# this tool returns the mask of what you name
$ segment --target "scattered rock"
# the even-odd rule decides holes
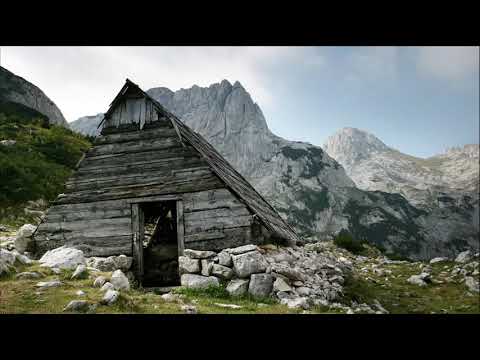
[[[277,277],[274,282],[273,285],[273,290],[276,292],[291,292],[293,289],[289,286],[285,280],[279,277]]]
[[[233,255],[237,255],[253,251],[257,251],[258,249],[259,248],[255,245],[251,244],[247,245],[244,245],[239,247],[227,249],[223,250]]]
[[[218,303],[214,303],[214,305],[225,308],[238,309],[244,308],[242,306],[234,304],[228,304]]]
[[[125,275],[121,270],[117,270],[112,273],[112,275],[110,281],[116,290],[120,290],[124,289],[125,290],[129,290],[130,288],[130,283],[128,279]]]
[[[111,290],[107,290],[103,297],[101,301],[102,304],[107,305],[111,305],[115,303],[118,299],[120,294],[118,291],[109,289]]]
[[[200,260],[187,257],[188,256],[180,256],[178,259],[179,267],[179,271],[180,275],[184,274],[193,273],[199,273],[200,271]]]
[[[101,288],[106,282],[106,278],[103,276],[98,276],[94,281],[93,286]]]
[[[300,271],[287,265],[275,263],[276,264],[272,264],[272,271],[278,274],[280,274],[294,281],[303,281],[304,277]]]
[[[18,279],[38,279],[43,277],[43,275],[37,272],[23,272],[16,275],[17,280]]]
[[[105,272],[112,272],[116,270],[121,270],[126,273],[131,267],[133,260],[133,258],[122,254],[118,256],[102,257],[90,257],[86,259],[87,265],[91,267],[99,270]]]
[[[480,289],[479,288],[479,280],[469,276],[470,277],[465,277],[465,284],[469,290],[470,291],[475,293],[479,293]]]
[[[115,288],[113,284],[109,282],[105,282],[101,288],[100,290],[104,292],[110,290],[114,290]]]
[[[185,249],[183,255],[192,259],[203,259],[212,258],[216,256],[217,255],[215,252],[211,251],[204,251],[188,249]]]
[[[259,297],[266,297],[270,295],[272,291],[273,287],[273,279],[272,275],[268,274],[252,274],[250,280],[248,291],[252,296]]]
[[[84,300],[73,300],[68,303],[68,305],[62,310],[65,311],[84,312],[88,311],[89,309],[89,305],[88,301]]]
[[[39,262],[44,266],[54,268],[52,267],[63,269],[75,269],[78,265],[83,264],[85,265],[86,263],[83,252],[80,250],[63,246],[58,248],[48,251],[40,258]]]
[[[448,258],[442,257],[437,257],[432,259],[431,259],[429,263],[431,264],[435,264],[436,263],[448,261]]]
[[[197,314],[197,308],[195,306],[191,305],[182,305],[181,308],[185,313],[190,314]]]
[[[34,232],[35,232],[37,227],[34,225],[30,224],[26,224],[19,228],[17,232],[15,240],[15,246],[16,250],[20,253],[24,252],[32,246],[34,240],[33,240],[32,236]]]
[[[220,285],[219,281],[216,277],[212,276],[208,276],[208,277],[200,275],[192,274],[185,274],[181,275],[181,285],[186,287],[189,288],[207,288],[211,286],[218,286]]]
[[[411,284],[420,286],[421,287],[427,286],[427,283],[423,280],[422,276],[418,275],[411,275],[407,280],[407,282]]]
[[[246,279],[234,279],[229,282],[226,288],[226,291],[232,296],[242,296],[246,294],[248,290],[250,280]]]
[[[308,303],[308,299],[304,297],[298,297],[296,298],[285,298],[280,301],[282,305],[287,305],[288,308],[301,308],[306,310],[310,308],[310,307]]]
[[[182,302],[182,301],[181,297],[177,294],[174,294],[170,292],[169,293],[161,295],[161,297],[164,301],[169,302]]]
[[[38,290],[43,290],[48,288],[57,287],[63,285],[63,284],[61,281],[57,280],[52,280],[54,281],[40,282],[35,285],[40,289]]]
[[[473,257],[470,250],[469,250],[459,253],[455,260],[455,262],[460,263],[466,263],[470,261]]]
[[[78,296],[85,296],[86,294],[85,292],[81,290],[78,290],[74,293]]]
[[[261,273],[265,271],[268,265],[262,254],[257,251],[253,251],[245,253],[238,255],[232,255],[233,267],[234,271],[237,276],[241,278],[245,278],[255,273]]]
[[[312,289],[311,289],[307,287],[297,287],[295,290],[297,294],[301,296],[305,296],[307,297],[312,294]]]
[[[215,276],[221,278],[219,279],[229,280],[233,277],[234,273],[233,270],[225,266],[218,264],[213,264],[212,267],[211,274]]]
[[[83,279],[87,277],[88,276],[88,272],[86,266],[82,264],[81,264],[77,266],[74,272],[71,277],[72,280],[81,279]]]

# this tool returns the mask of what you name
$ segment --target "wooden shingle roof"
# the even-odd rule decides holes
[[[301,239],[290,225],[284,221],[277,212],[254,188],[211,144],[200,135],[187,126],[178,118],[167,110],[157,101],[151,97],[137,85],[127,78],[126,83],[114,100],[105,116],[106,117],[129,88],[137,93],[140,93],[154,104],[158,111],[169,120],[175,129],[181,141],[190,145],[196,149],[203,157],[217,176],[223,181],[228,188],[240,198],[251,211],[255,214],[265,227],[277,236],[286,240],[290,243],[294,244],[301,241]]]

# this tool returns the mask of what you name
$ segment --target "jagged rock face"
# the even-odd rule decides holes
[[[328,138],[323,147],[326,152],[341,164],[345,169],[347,173],[359,188],[365,190],[378,190],[393,193],[400,193],[414,205],[430,210],[442,205],[444,195],[450,196],[459,207],[464,200],[462,196],[467,195],[473,199],[478,198],[479,186],[479,145],[466,145],[462,148],[453,148],[442,154],[425,159],[419,158],[404,154],[383,144],[380,140],[373,135],[361,130],[350,128],[345,128]]]
[[[458,249],[449,247],[444,244],[448,237],[444,233],[438,238],[429,235],[424,229],[434,227],[435,222],[429,218],[427,212],[413,207],[404,197],[384,192],[368,192],[357,189],[341,165],[319,147],[307,143],[288,141],[273,134],[269,129],[261,110],[240,83],[231,84],[225,80],[206,88],[194,87],[173,92],[163,87],[151,89],[147,92],[188,125],[207,139],[277,210],[299,233],[308,238],[324,239],[346,228],[358,238],[365,238],[391,251],[415,258],[429,258],[435,256],[450,255],[449,251],[462,251],[463,242]],[[91,126],[78,126],[76,122],[71,124],[72,128],[82,132],[91,134],[102,119],[98,116],[90,118]],[[386,146],[379,141],[371,145],[371,151],[379,151]],[[436,237],[438,231],[432,231]]]
[[[85,135],[90,136],[99,136],[101,129],[97,128],[103,118],[104,114],[100,113],[92,116],[85,116],[78,119],[74,121],[69,124],[71,129]]]
[[[36,86],[22,78],[14,74],[2,67],[0,67],[0,101],[8,101],[21,104],[33,109],[48,117],[50,124],[60,125],[69,128],[68,124],[63,115],[59,109],[52,100],[51,100]]]

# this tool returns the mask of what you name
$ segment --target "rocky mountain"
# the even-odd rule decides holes
[[[100,134],[100,130],[102,130],[97,127],[103,118],[104,113],[100,113],[92,116],[85,116],[78,119],[70,123],[71,129],[87,136],[96,136]]]
[[[466,145],[461,148],[448,149],[445,153],[424,159],[404,154],[386,145],[373,135],[362,130],[351,128],[345,128],[328,138],[323,147],[327,153],[338,161],[345,169],[348,175],[360,189],[373,191],[377,190],[392,193],[399,193],[409,200],[415,206],[429,210],[441,206],[443,201],[451,201],[461,204],[464,196],[478,199],[479,187],[479,145]]]
[[[189,126],[202,135],[275,206],[279,213],[307,239],[326,239],[344,229],[350,232],[355,238],[372,242],[387,251],[417,259],[445,255],[453,255],[467,247],[478,248],[478,229],[472,229],[472,219],[464,214],[458,214],[439,224],[439,214],[432,214],[426,210],[413,207],[403,196],[380,191],[365,191],[357,188],[342,166],[319,147],[308,143],[289,141],[277,136],[270,131],[262,111],[239,82],[232,84],[225,80],[205,88],[196,86],[174,92],[162,87],[150,89],[148,93],[181,119]],[[85,125],[85,120],[73,122],[70,127],[84,133],[93,134],[100,121],[98,115],[90,119],[91,126]]]
[[[43,91],[36,86],[24,79],[16,75],[4,68],[0,66],[0,102],[11,102],[23,105],[27,107],[35,110],[48,117],[49,123],[63,126],[68,128],[68,124],[61,112],[54,102],[47,97]]]

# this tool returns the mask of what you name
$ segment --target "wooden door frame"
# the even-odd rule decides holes
[[[168,196],[157,196],[140,198],[128,199],[127,202],[131,204],[132,216],[132,251],[135,267],[136,278],[141,282],[143,279],[144,268],[143,270],[143,240],[144,228],[143,211],[141,208],[141,204],[151,202],[174,201],[176,202],[176,226],[177,234],[178,256],[182,256],[184,252],[184,235],[185,231],[184,224],[183,203],[183,199],[178,196],[166,195]]]

